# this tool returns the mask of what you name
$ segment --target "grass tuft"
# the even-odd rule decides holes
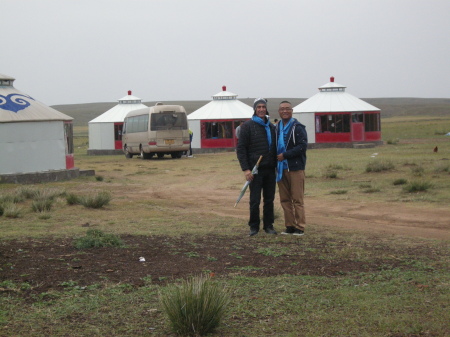
[[[394,145],[398,144],[399,140],[398,138],[396,139],[389,139],[385,142],[389,145]]]
[[[123,247],[124,245],[123,241],[117,236],[113,234],[107,234],[100,230],[95,229],[91,229],[87,231],[86,236],[76,239],[74,243],[75,248],[80,249],[96,248],[105,247]]]
[[[339,176],[338,175],[337,171],[333,170],[331,170],[327,169],[324,174],[323,176],[328,179],[335,179]]]
[[[22,217],[23,213],[21,208],[15,204],[13,203],[7,203],[3,204],[3,216],[10,218],[18,218]]]
[[[433,187],[433,184],[429,182],[423,181],[416,181],[410,183],[405,186],[404,186],[403,190],[408,193],[423,192],[424,192]]]
[[[330,194],[338,195],[347,194],[348,191],[346,190],[339,189],[341,190],[335,190],[330,192]]]
[[[228,292],[208,277],[204,276],[199,276],[185,280],[179,285],[171,285],[160,292],[160,300],[171,327],[174,332],[181,335],[193,336],[202,336],[212,332],[219,325],[221,320],[230,301]]]
[[[399,178],[399,179],[394,180],[393,185],[397,186],[398,185],[402,185],[407,184],[408,181],[407,180],[403,178]]]
[[[84,196],[80,197],[80,204],[81,204],[87,208],[92,208],[96,209],[101,208],[106,205],[108,205],[112,198],[110,193],[105,191],[103,191],[96,194],[97,195],[92,195]]]
[[[33,200],[31,206],[33,211],[36,212],[43,212],[50,211],[53,205],[54,200],[51,198],[38,198],[40,199]]]
[[[71,193],[68,193],[66,196],[66,201],[68,205],[76,205],[81,204],[81,198],[75,194]]]
[[[366,167],[366,172],[376,172],[389,171],[394,169],[395,168],[394,164],[390,161],[389,160],[383,161],[379,160],[375,160],[370,162],[369,162]]]

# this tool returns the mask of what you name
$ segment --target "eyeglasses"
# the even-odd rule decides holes
[[[290,111],[293,109],[288,107],[282,107],[284,108],[279,108],[279,111]]]

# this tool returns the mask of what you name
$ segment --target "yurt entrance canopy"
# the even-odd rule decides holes
[[[53,170],[62,170],[74,168],[73,144],[73,118],[47,106],[13,87],[14,78],[0,74],[0,174],[18,174],[43,172]]]
[[[128,91],[128,95],[118,100],[118,104],[109,110],[92,120],[88,123],[89,133],[89,147],[88,154],[92,154],[96,155],[103,154],[123,154],[122,149],[122,133],[125,116],[131,111],[148,107],[141,103],[141,99],[132,95],[132,90]]]
[[[204,106],[188,115],[189,127],[193,131],[194,135],[192,144],[192,148],[197,149],[220,149],[235,148],[237,141],[235,134],[235,130],[240,123],[251,118],[253,114],[253,108],[236,99],[238,95],[226,90],[226,86],[222,86],[222,91],[217,94],[212,96],[213,100]]]
[[[360,99],[345,92],[346,86],[334,82],[334,77],[330,77],[330,82],[320,87],[318,93],[295,107],[294,108],[294,116],[305,125],[308,133],[308,140],[310,144],[317,143],[347,143],[372,142],[377,143],[381,142],[381,132],[380,109],[379,109]]]

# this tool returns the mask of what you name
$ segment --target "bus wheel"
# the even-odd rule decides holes
[[[182,156],[182,152],[180,151],[178,152],[171,153],[171,157],[174,159],[183,157]]]
[[[144,152],[142,146],[140,149],[141,157],[141,159],[145,160],[146,159],[150,159],[150,158],[149,154],[148,154]]]
[[[129,150],[127,146],[124,147],[125,157],[129,159],[133,157],[133,154],[129,152]]]
[[[164,157],[164,153],[157,153],[157,157],[160,159]]]

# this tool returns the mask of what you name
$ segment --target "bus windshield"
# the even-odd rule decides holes
[[[187,130],[187,121],[186,114],[183,112],[180,113],[171,111],[169,112],[155,113],[151,114],[151,131],[164,130]]]

